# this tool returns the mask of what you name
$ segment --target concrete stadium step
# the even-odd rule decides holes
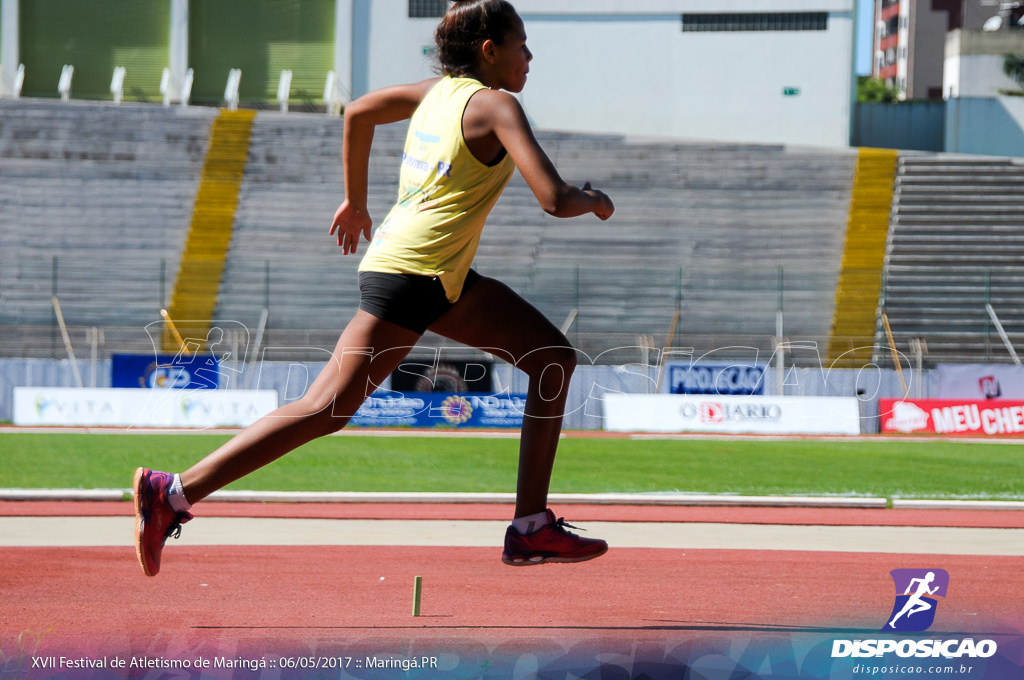
[[[785,270],[787,313],[794,330],[818,333],[831,317],[839,250],[843,242],[854,162],[854,151],[790,149],[781,146],[647,141],[611,135],[579,135],[538,130],[538,137],[565,178],[578,184],[588,180],[611,194],[618,208],[615,220],[606,224],[589,218],[560,221],[543,214],[521,177],[514,177],[485,231],[476,265],[511,282],[560,324],[576,304],[582,309],[575,328],[622,332],[664,333],[683,300],[685,325],[709,333],[749,334],[751,326],[773,328],[778,266]],[[32,252],[33,233],[46,229],[56,244],[61,270],[74,255],[111,248],[109,270],[127,290],[108,290],[95,270],[62,271],[59,287],[90,291],[92,309],[72,312],[78,322],[99,317],[107,309],[126,309],[121,323],[148,323],[160,297],[160,266],[176,272],[215,109],[62,104],[24,101],[0,105],[0,173],[45,188],[11,209],[44,217],[22,225],[6,221],[0,208],[0,238],[17,244],[18,253]],[[234,227],[214,314],[257,319],[265,303],[270,302],[272,328],[336,328],[353,305],[356,258],[342,258],[326,231],[342,195],[340,118],[266,111],[256,116]],[[400,124],[377,130],[370,168],[371,213],[379,225],[394,198],[406,126]],[[0,324],[26,313],[4,305],[16,288],[18,301],[38,300],[38,315],[49,321],[49,286],[45,261],[36,276],[8,277],[0,267],[5,298],[0,298]],[[77,209],[45,211],[55,193]],[[155,300],[144,308],[131,294]],[[109,245],[85,249],[83,242]],[[92,178],[105,180],[76,188]]]
[[[971,333],[990,332],[992,326],[985,307],[987,303],[999,308],[1000,317],[1011,335],[1024,330],[1024,315],[1017,312],[1024,285],[1024,239],[1019,237],[1024,223],[1024,166],[1006,159],[915,157],[903,158],[889,242],[886,278],[886,310],[895,336],[928,338],[930,357],[943,352],[960,352],[981,357],[990,354],[991,345],[971,337]]]

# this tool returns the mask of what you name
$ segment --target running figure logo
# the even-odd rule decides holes
[[[927,630],[933,623],[937,606],[937,597],[946,597],[950,577],[944,569],[897,569],[889,572],[893,579],[896,592],[895,603],[887,624],[881,629],[885,631],[918,632]]]

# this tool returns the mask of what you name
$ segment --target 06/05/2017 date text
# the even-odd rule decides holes
[[[348,668],[363,669],[399,669],[405,671],[416,669],[438,669],[438,660],[435,656],[403,657],[371,655],[373,656],[315,656],[279,657],[276,664],[277,668],[290,669],[344,669]],[[276,665],[271,661],[271,666]]]

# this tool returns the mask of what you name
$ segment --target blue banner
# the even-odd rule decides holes
[[[669,394],[736,395],[747,396],[764,394],[763,366],[753,365],[668,362],[666,366],[668,374],[666,383]]]
[[[454,393],[448,392],[378,392],[367,399],[351,421],[350,425],[367,427],[464,428],[518,428],[522,426],[526,396],[519,394]]]
[[[113,354],[111,365],[111,388],[216,389],[219,385],[219,363],[213,355],[145,355]]]

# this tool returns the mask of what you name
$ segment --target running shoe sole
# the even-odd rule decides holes
[[[575,563],[588,561],[601,556],[607,553],[607,546],[605,549],[599,552],[581,557],[571,557],[549,556],[538,555],[533,557],[513,558],[503,554],[502,559],[503,563],[512,566],[534,566],[553,563]]]
[[[148,496],[149,487],[147,483],[147,470],[141,467],[136,470],[133,483],[134,493],[134,502],[136,519],[135,528],[135,543],[137,558],[146,576],[156,576],[147,567],[143,552],[143,534],[145,526],[145,514],[149,509],[150,500]]]

